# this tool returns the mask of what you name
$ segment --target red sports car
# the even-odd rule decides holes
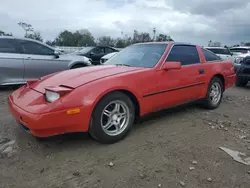
[[[235,80],[235,74],[232,62],[222,60],[217,56],[211,52],[198,46],[184,43],[149,43],[137,44],[129,46],[107,61],[104,65],[88,67],[61,72],[43,77],[39,80],[28,81],[26,85],[15,91],[9,97],[8,102],[10,110],[23,129],[37,137],[46,137],[71,132],[88,132],[97,140],[103,143],[112,143],[121,140],[129,131],[134,123],[135,117],[139,117],[154,111],[201,99],[206,108],[213,109],[218,107],[221,101],[223,93],[226,89],[234,84]]]

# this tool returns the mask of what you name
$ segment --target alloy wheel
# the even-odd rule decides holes
[[[127,127],[129,123],[130,117],[130,111],[128,106],[122,101],[118,100],[110,102],[104,109],[103,109],[101,117],[101,126],[105,133],[111,136],[116,136],[122,133]]]
[[[210,93],[209,96],[210,100],[213,105],[217,105],[217,104],[220,100],[221,99],[221,95],[222,91],[220,83],[216,82],[214,82],[211,87],[210,89]]]

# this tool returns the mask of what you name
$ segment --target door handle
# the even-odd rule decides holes
[[[200,69],[198,70],[199,74],[204,74],[205,73],[204,69]]]

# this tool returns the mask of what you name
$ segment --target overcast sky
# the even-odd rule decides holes
[[[121,36],[121,31],[125,34],[131,35],[134,29],[151,33],[153,35],[152,31],[155,26],[158,34],[160,32],[170,35],[175,41],[190,42],[203,45],[207,45],[209,40],[219,41],[225,44],[233,44],[250,41],[250,0],[0,0],[0,30],[11,32],[16,36],[24,36],[24,31],[16,24],[20,21],[32,24],[35,30],[40,32],[45,40],[52,39],[56,37],[61,30],[66,29],[73,31],[79,29],[89,29],[92,34],[96,37],[105,35],[109,35],[114,37]]]

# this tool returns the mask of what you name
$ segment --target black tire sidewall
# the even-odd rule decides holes
[[[205,106],[210,109],[216,109],[220,104],[222,100],[224,88],[222,81],[220,78],[214,77],[210,82],[208,88],[205,100]],[[221,88],[221,96],[219,101],[215,106],[211,101],[209,95],[210,95],[210,91],[212,86],[215,82],[219,83]]]
[[[121,92],[113,92],[103,97],[97,104],[92,114],[89,132],[93,138],[97,140],[102,143],[114,143],[124,138],[128,133],[132,127],[135,117],[135,108],[133,103],[129,97],[125,94]],[[128,106],[130,114],[129,122],[128,125],[124,131],[118,135],[114,136],[109,136],[111,135],[106,134],[101,126],[101,117],[103,109],[111,102],[117,100],[119,100],[123,102]]]

